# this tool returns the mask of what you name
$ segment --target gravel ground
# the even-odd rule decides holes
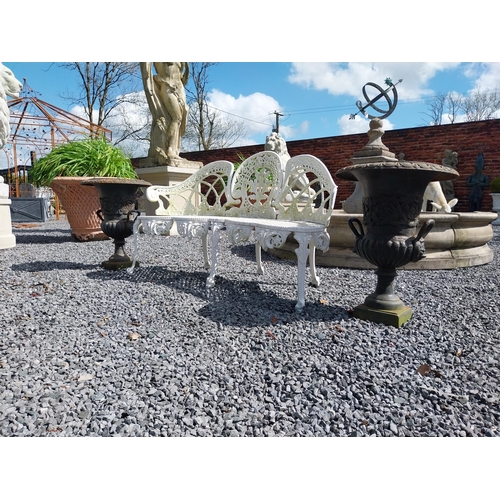
[[[256,275],[253,244],[229,247],[222,237],[219,275],[215,289],[205,290],[200,240],[141,235],[141,266],[132,274],[103,270],[99,264],[112,254],[112,241],[80,243],[73,241],[66,221],[51,221],[31,227],[15,227],[17,247],[0,251],[1,308],[0,365],[0,436],[500,436],[500,315],[499,228],[490,244],[495,252],[495,261],[485,266],[447,271],[399,271],[395,292],[415,311],[412,319],[399,329],[355,319],[348,312],[375,289],[374,271],[319,268],[320,288],[307,287],[305,313],[294,313],[296,265],[265,254],[266,275]]]

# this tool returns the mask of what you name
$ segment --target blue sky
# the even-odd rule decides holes
[[[490,17],[491,3],[477,0],[472,8],[450,13],[448,6],[421,0],[418,9],[381,9],[363,0],[347,6],[336,7],[327,14],[321,1],[312,0],[299,12],[279,7],[279,1],[271,10],[268,3],[255,0],[251,9],[227,19],[219,13],[233,4],[220,0],[215,0],[202,16],[188,16],[179,4],[177,16],[172,5],[159,18],[151,8],[130,12],[90,0],[87,6],[98,5],[101,18],[113,19],[113,23],[89,23],[84,32],[75,29],[74,22],[60,23],[56,32],[41,36],[40,29],[44,19],[50,22],[50,9],[35,6],[29,19],[23,20],[23,31],[32,34],[32,44],[15,44],[2,52],[3,61],[22,82],[25,77],[30,87],[40,93],[41,99],[79,114],[61,95],[76,90],[77,78],[76,73],[44,61],[93,60],[160,60],[167,59],[194,61],[223,61],[209,70],[212,85],[211,104],[235,119],[243,120],[247,132],[236,145],[264,143],[275,122],[274,111],[281,111],[280,132],[288,141],[366,132],[369,124],[359,113],[355,120],[349,120],[350,114],[357,112],[356,101],[363,100],[362,87],[370,81],[385,88],[384,79],[403,80],[398,86],[399,103],[395,111],[385,122],[385,130],[422,126],[428,122],[428,99],[436,93],[453,91],[464,94],[478,87],[485,90],[500,87],[500,65],[497,50],[495,15]],[[20,41],[15,23],[8,23],[5,39]],[[346,63],[325,63],[342,58]],[[363,62],[372,59],[382,63]]]
[[[463,94],[477,88],[485,90],[500,87],[500,63],[417,62],[403,63],[384,62],[380,63],[348,63],[308,62],[304,63],[274,62],[223,62],[210,68],[211,91],[210,98],[212,106],[226,113],[234,119],[241,119],[246,126],[247,132],[237,145],[264,143],[275,122],[275,111],[280,111],[280,131],[287,141],[365,132],[368,128],[367,120],[359,113],[354,120],[349,119],[350,115],[357,112],[356,102],[360,100],[365,104],[362,89],[366,83],[372,82],[386,88],[385,79],[389,76],[394,82],[403,79],[397,86],[399,101],[395,111],[385,120],[385,129],[416,127],[429,123],[428,109],[429,99],[438,92],[457,92]],[[64,109],[78,113],[62,95],[77,91],[78,78],[75,72],[61,67],[57,63],[41,62],[15,62],[3,61],[14,73],[20,81],[25,81],[37,93],[39,98]],[[373,87],[367,87],[370,98],[378,93]],[[383,99],[377,103],[383,109],[387,109],[387,103]]]

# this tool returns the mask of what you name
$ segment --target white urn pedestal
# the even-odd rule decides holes
[[[490,193],[493,203],[492,210],[496,212],[498,217],[492,222],[492,225],[500,225],[500,193]]]
[[[12,234],[12,227],[10,211],[11,201],[9,198],[9,186],[4,183],[4,179],[0,175],[0,249],[3,249],[15,247],[16,243],[15,235]]]

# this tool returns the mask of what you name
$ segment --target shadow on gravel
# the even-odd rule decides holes
[[[232,254],[255,263],[256,259],[255,254],[255,244],[251,243],[246,245],[239,245],[231,246],[230,250]],[[262,251],[261,256],[263,264],[267,261],[282,261],[277,257],[269,254],[263,250]]]
[[[267,290],[263,292],[258,282],[244,280],[232,281],[217,275],[215,288],[207,289],[205,285],[207,274],[203,272],[188,272],[180,270],[171,270],[161,266],[149,266],[145,268],[136,268],[131,276],[124,270],[116,272],[99,269],[95,272],[87,273],[87,278],[99,280],[108,280],[113,279],[140,284],[146,282],[175,289],[199,298],[208,303],[197,311],[202,316],[226,325],[245,326],[257,326],[270,325],[274,318],[279,318],[281,322],[292,322],[302,318],[311,321],[327,321],[347,319],[348,315],[344,308],[308,302],[306,297],[306,306],[303,313],[296,313],[295,308],[296,300],[280,298],[275,292]]]
[[[33,243],[41,244],[42,243],[54,243],[77,242],[71,235],[71,230],[57,229],[45,229],[40,227],[34,228],[17,228],[13,225],[12,231],[16,238],[16,243],[22,244]]]
[[[242,259],[248,260],[255,263],[255,244],[251,243],[247,245],[237,245],[231,246],[231,254],[236,255]],[[297,259],[281,259],[262,250],[261,256],[263,263],[270,262],[280,262],[287,261],[292,262]]]
[[[44,271],[63,270],[90,270],[96,268],[96,264],[84,264],[72,262],[40,261],[31,262],[22,264],[14,264],[10,267],[13,271],[36,272]]]

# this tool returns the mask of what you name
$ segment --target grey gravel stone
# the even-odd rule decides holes
[[[500,295],[500,229],[494,227],[494,262],[484,266],[451,270],[399,271],[395,291],[413,310],[413,318],[399,329],[355,319],[348,312],[374,290],[374,271],[319,268],[320,288],[306,288],[306,308],[302,314],[295,313],[296,264],[263,254],[266,274],[257,275],[253,243],[230,247],[223,236],[220,245],[220,265],[215,288],[206,290],[200,240],[141,235],[141,265],[134,273],[106,271],[99,266],[113,251],[112,241],[78,243],[72,240],[67,222],[51,220],[33,227],[15,227],[16,248],[0,250],[0,436],[500,436]],[[416,371],[426,363],[430,370],[424,377]]]

